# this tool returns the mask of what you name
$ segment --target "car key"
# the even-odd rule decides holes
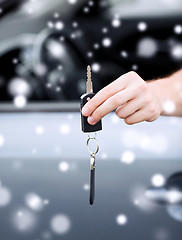
[[[91,78],[91,68],[89,65],[87,68],[87,79],[86,86],[87,92],[81,96],[81,110],[85,104],[96,94],[94,93],[93,92],[93,86]],[[90,125],[87,120],[87,117],[86,117],[81,114],[81,121],[82,131],[84,132],[88,132],[88,133],[92,132],[96,132],[97,131],[102,130],[102,125],[101,120],[94,125]]]
[[[87,147],[91,157],[90,160],[90,204],[91,206],[94,202],[95,194],[95,166],[96,168],[95,159],[96,161],[95,156],[99,149],[99,145],[96,139],[96,131],[102,130],[102,125],[101,120],[94,125],[90,125],[87,120],[87,117],[86,117],[81,114],[81,121],[82,131],[86,133],[89,133],[88,136],[87,143]],[[87,80],[86,85],[87,93],[83,94],[81,97],[81,110],[85,104],[95,95],[93,92],[93,87],[91,79],[91,69],[89,65],[87,68]],[[94,140],[97,146],[96,151],[91,151],[89,147],[89,144],[90,140]],[[89,134],[93,132],[95,133],[95,137],[91,137]]]

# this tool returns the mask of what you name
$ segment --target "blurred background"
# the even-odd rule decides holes
[[[161,117],[152,123],[142,123],[131,126],[127,125],[112,112],[103,118],[103,130],[96,135],[101,147],[96,158],[96,198],[93,206],[89,206],[89,154],[86,148],[87,135],[82,133],[80,126],[80,96],[85,92],[86,68],[89,63],[92,68],[92,77],[95,93],[124,73],[134,69],[145,81],[166,76],[182,67],[182,0],[20,0],[0,0],[0,239],[7,240],[12,239],[17,240],[96,239],[132,240],[137,239],[160,240],[181,240],[182,229],[182,119],[175,117]],[[171,104],[166,107],[171,111]]]

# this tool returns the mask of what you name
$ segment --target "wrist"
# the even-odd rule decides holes
[[[155,80],[147,81],[148,84],[156,101],[157,101],[158,106],[160,110],[160,115],[164,115],[166,114],[164,110],[164,106],[167,100],[171,99],[170,98],[167,85],[168,85],[168,79],[159,79]]]

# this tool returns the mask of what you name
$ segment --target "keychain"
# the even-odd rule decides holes
[[[96,162],[95,156],[99,149],[99,145],[96,139],[96,135],[96,131],[102,130],[102,125],[101,120],[94,125],[90,125],[87,120],[87,117],[86,117],[81,114],[81,121],[82,131],[85,133],[89,133],[86,145],[91,157],[90,160],[90,202],[91,206],[94,202],[95,192],[95,170],[96,166],[95,162]],[[87,68],[87,80],[86,85],[87,93],[83,94],[81,97],[81,110],[85,104],[96,94],[94,93],[93,92],[93,85],[91,79],[91,69],[89,65]],[[95,151],[91,151],[89,147],[89,143],[91,140],[95,141],[96,145],[96,149]],[[91,133],[94,132],[95,134],[94,138],[90,136],[90,132]]]
[[[95,159],[96,161],[95,156],[96,154],[99,150],[99,145],[96,139],[96,134],[95,132],[95,137],[91,137],[90,134],[88,135],[87,144],[87,148],[89,152],[91,157],[90,160],[90,204],[92,205],[94,201],[95,193],[95,172],[96,164]],[[91,151],[89,147],[89,144],[90,140],[94,140],[96,144],[96,149],[95,151]]]

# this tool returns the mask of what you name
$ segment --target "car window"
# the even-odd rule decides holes
[[[54,0],[38,1],[18,1],[20,7],[11,9],[8,14],[3,16],[3,11],[0,23],[0,62],[1,66],[0,73],[0,109],[10,111],[21,111],[25,109],[33,110],[40,109],[44,111],[52,109],[54,111],[65,102],[72,105],[73,102],[79,102],[80,97],[86,90],[85,86],[86,66],[91,65],[93,72],[94,91],[97,92],[105,86],[126,72],[133,70],[137,72],[144,80],[148,80],[160,77],[173,72],[180,68],[182,59],[180,26],[181,18],[180,9],[181,0],[171,1],[164,0],[154,1],[133,0],[129,1],[112,1],[108,0],[92,1],[86,1],[66,0],[62,1]]]

